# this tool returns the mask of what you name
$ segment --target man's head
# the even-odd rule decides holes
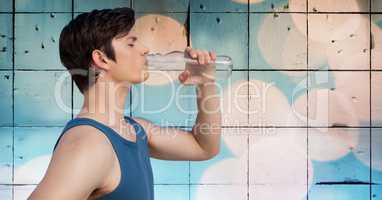
[[[125,81],[132,83],[139,83],[144,81],[149,77],[145,65],[146,60],[144,56],[148,53],[148,49],[139,42],[137,36],[134,32],[133,27],[135,22],[133,9],[128,8],[118,8],[114,9],[94,10],[88,13],[84,13],[79,15],[63,28],[60,36],[59,49],[61,61],[70,72],[74,81],[82,93],[95,83],[97,74],[100,70],[104,71],[106,76],[113,80],[118,82]]]

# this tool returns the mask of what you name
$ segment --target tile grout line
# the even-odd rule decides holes
[[[340,15],[349,14],[382,14],[382,12],[377,12],[379,11],[373,12],[337,12],[329,11],[317,12],[295,11],[287,12],[289,11],[207,11],[203,12],[199,11],[193,11],[190,13],[195,13],[216,14],[244,14],[248,13],[252,14],[276,14],[274,13],[281,14],[315,14],[319,15],[328,14],[336,14]],[[71,11],[20,11],[14,13],[19,14],[44,14],[55,13],[60,14],[71,13]],[[188,13],[185,11],[137,11],[136,13],[148,14],[154,12],[159,14],[174,13],[174,14],[179,13]],[[0,14],[11,14],[14,12],[0,12]],[[86,12],[88,11],[76,11],[73,13],[81,13]],[[130,4],[133,5],[133,3]]]
[[[376,72],[382,72],[382,69],[264,69],[260,69],[248,68],[251,66],[247,66],[247,68],[237,69],[232,69],[232,71],[246,71],[244,72],[251,71],[258,71],[269,72],[274,71],[278,72],[291,71],[312,72],[328,72],[332,71],[343,72],[371,72],[369,71]],[[31,71],[35,71],[39,72],[44,71],[61,72],[65,72],[68,70],[64,69],[47,69],[49,68],[41,69],[25,69],[27,68],[22,69],[18,68],[14,70],[17,71],[26,71],[30,72]],[[11,69],[0,69],[0,71],[8,71]],[[167,70],[170,71],[178,71],[176,70]]]
[[[306,92],[307,96],[306,115],[306,126],[309,127],[309,70],[308,72],[309,68],[309,17],[308,10],[309,0],[306,0],[306,14],[305,12],[306,20],[306,53],[306,66],[307,70],[306,75],[307,76],[306,81]],[[306,196],[307,200],[309,200],[309,128],[307,128],[306,131],[306,156],[306,173],[307,171],[306,180]]]
[[[343,127],[323,126],[222,126],[222,128],[231,129],[258,129],[269,128],[284,129],[301,128],[299,129],[314,128],[320,128],[339,129],[357,129],[376,128],[382,128],[382,126],[359,126]],[[55,127],[60,128],[64,126],[64,125],[19,125],[15,126],[0,126],[0,127],[5,128],[13,128],[11,127],[18,128],[53,128]],[[182,126],[173,125],[169,126],[165,126],[165,127],[174,128],[182,128],[186,129],[188,128],[192,128],[192,126]]]
[[[11,198],[14,199],[15,189],[14,190],[14,185],[15,165],[15,151],[14,153],[15,135],[14,129],[15,123],[15,114],[14,110],[15,99],[14,95],[15,85],[15,16],[16,8],[15,4],[15,0],[12,0],[12,77],[13,75],[12,80],[12,191]]]
[[[247,108],[249,111],[250,107],[250,100],[249,93],[250,95],[249,88],[249,79],[250,81],[249,72],[250,54],[250,12],[249,14],[250,8],[250,1],[248,0],[247,3],[247,7],[248,11],[247,16],[247,24],[248,28],[247,33],[247,70],[248,68],[247,75],[247,85],[248,83],[247,92],[248,96],[247,97]],[[250,170],[249,163],[250,156],[249,151],[250,149],[249,144],[250,146],[249,136],[247,136],[247,200],[251,199],[250,198],[250,189],[249,182]],[[249,119],[250,121],[249,113],[248,111],[247,116],[247,120],[249,126]]]
[[[371,57],[372,43],[371,20],[372,20],[371,15],[371,7],[372,1],[369,1],[369,70],[370,68],[369,75],[369,126],[372,127],[372,119],[371,108],[372,90],[371,92],[372,83],[371,79],[372,77],[371,68],[372,70]],[[369,176],[369,199],[372,200],[372,193],[373,188],[371,182],[372,184],[372,128],[370,128],[369,131]]]
[[[359,182],[353,183],[342,182],[338,183],[329,183],[326,182],[322,183],[316,183],[316,185],[334,185],[347,186],[351,185],[356,186],[365,185],[369,185],[369,183],[363,183],[365,182],[357,183]],[[215,185],[222,186],[220,185],[229,186],[234,186],[241,185],[243,184],[231,183],[193,183],[190,185],[195,186],[199,186],[202,185],[207,186],[211,186]],[[24,183],[20,183],[18,184],[0,184],[0,186],[10,186],[14,185],[21,186],[36,186],[39,184]],[[159,185],[164,186],[162,185],[173,186],[175,185],[186,186],[190,184],[184,183],[157,183],[153,185]],[[382,184],[372,184],[378,186],[382,186]]]

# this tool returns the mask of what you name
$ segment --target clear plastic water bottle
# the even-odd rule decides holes
[[[200,67],[215,67],[215,73],[214,80],[223,80],[229,78],[232,73],[233,64],[232,60],[229,56],[221,55],[217,55],[215,61],[210,61],[209,65],[199,65],[197,59],[186,57],[186,53],[182,51],[175,51],[165,54],[148,54],[146,58],[148,62],[148,70],[155,71],[183,71],[186,69],[191,72],[191,76],[209,76],[200,71]]]

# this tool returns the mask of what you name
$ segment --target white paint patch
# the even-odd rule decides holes
[[[318,69],[326,65],[327,61],[327,51],[328,45],[327,43],[323,43],[310,40],[309,41],[309,47],[308,45],[309,51],[309,69]]]
[[[314,11],[327,12],[357,12],[364,11],[360,5],[360,3],[364,2],[367,4],[367,1],[361,0],[362,1],[350,0],[336,0],[335,3],[333,1],[329,0],[309,0],[309,10],[310,12]],[[368,5],[363,5],[363,6],[367,6],[367,11],[368,9]]]
[[[370,33],[368,15],[356,15],[352,20],[347,22],[350,24],[354,24],[358,28],[351,28],[337,32],[339,39],[333,39],[328,46],[327,51],[328,62],[331,69],[369,69],[369,57]],[[342,36],[345,35],[345,37]]]
[[[6,167],[3,165],[1,165],[0,168],[0,184],[8,184],[12,183],[12,168],[10,167]]]
[[[22,184],[38,184],[42,179],[48,167],[49,163],[51,159],[51,155],[43,155],[45,156],[40,156],[35,158],[16,168],[15,169],[15,174],[14,179],[15,177],[15,183]]]
[[[231,199],[240,200],[246,200],[247,198],[247,186],[245,185],[200,185],[196,186],[196,192],[195,196],[191,196],[191,199],[202,200],[233,200]]]
[[[311,40],[328,44],[332,43],[332,40],[336,41],[343,40],[347,38],[358,30],[362,28],[363,20],[364,20],[363,15],[359,14],[330,14],[332,15],[326,14],[318,14],[316,15],[310,15],[308,19],[309,21],[309,39]],[[298,27],[300,31],[304,31],[304,26],[296,23],[296,27]]]
[[[358,126],[359,124],[358,117],[356,111],[353,107],[352,103],[347,96],[337,91],[332,91],[328,89],[314,89],[309,91],[309,126],[323,126],[325,127],[335,125],[345,125]],[[306,93],[297,98],[294,102],[293,107],[297,113],[303,116],[300,118],[306,117],[307,98]]]
[[[333,91],[326,89],[315,89],[310,91],[309,92],[309,122],[310,126],[317,126],[326,127],[334,125],[344,125],[359,126],[357,115],[349,99],[340,92]],[[326,161],[339,159],[349,153],[358,143],[359,134],[357,129],[325,128],[309,128],[309,155],[312,160]],[[300,109],[306,107],[307,103],[306,102],[307,98],[305,93],[294,102],[295,110],[306,117],[305,111]]]
[[[258,42],[259,48],[264,58],[273,68],[280,69],[306,69],[306,58],[307,54],[306,49],[306,39],[305,35],[301,34],[294,26],[289,14],[280,14],[275,17],[275,15],[267,15],[264,19],[261,26],[260,26],[257,40]],[[304,73],[301,73],[294,71],[281,71],[284,73],[294,76],[300,76]]]
[[[369,96],[370,98],[369,87],[369,72],[348,72],[350,71],[342,72],[337,71],[333,72],[336,88],[333,92],[340,94],[344,97],[344,101],[349,103],[348,107],[352,108],[354,113],[360,121],[368,123],[370,119]],[[352,109],[347,109],[350,111]]]
[[[362,30],[364,22],[364,16],[360,14],[323,14],[313,14],[308,16],[309,24],[309,43],[314,42],[318,42],[327,47],[331,44],[333,40],[338,41],[343,40],[347,38],[352,34],[356,33],[358,30]],[[306,19],[304,15],[295,14],[291,14],[292,20],[297,30],[306,37],[307,36],[306,27]],[[314,46],[321,46],[319,45],[315,45],[310,48],[315,49]]]
[[[371,100],[372,116],[373,126],[382,126],[382,97],[381,93],[382,89],[382,72],[372,72],[372,79],[371,77],[372,83],[371,82],[372,91],[371,95],[372,99]]]
[[[204,171],[199,183],[208,184],[225,184],[246,185],[247,181],[247,170],[246,165],[248,156],[242,155],[241,157],[225,159],[214,164],[210,166]]]
[[[305,12],[306,8],[306,1],[296,0],[289,0],[289,10],[292,11],[300,11]]]
[[[23,200],[27,199],[37,186],[38,185],[27,185],[23,186],[15,186],[14,189],[15,190],[14,193],[14,200]]]
[[[325,161],[331,161],[336,160],[346,155],[354,149],[358,144],[358,140],[360,136],[358,129],[352,129],[346,128],[348,129],[336,128],[310,128],[309,131],[309,155],[312,160]]]
[[[313,172],[311,161],[309,159],[307,165],[307,149],[302,147],[300,142],[296,142],[296,136],[304,137],[306,134],[291,134],[285,133],[284,137],[265,137],[259,142],[255,142],[257,137],[252,138],[250,144],[250,164],[249,168],[250,178],[250,184],[255,186],[260,185],[268,185],[257,193],[255,188],[255,193],[263,197],[270,197],[264,199],[279,199],[280,195],[290,194],[289,199],[299,199],[305,196],[307,192],[307,186],[310,187],[312,182]],[[308,180],[306,178],[309,173]],[[301,187],[301,185],[305,185],[305,187]]]
[[[373,48],[371,53],[372,53],[371,58],[372,68],[375,69],[382,69],[382,28],[378,26],[375,22],[372,22],[371,25],[371,29],[373,37],[372,38]],[[373,21],[382,21],[382,15],[373,15]],[[382,1],[380,1],[381,3],[381,8],[382,6]]]
[[[307,190],[311,187],[307,187],[309,186],[298,184],[272,184],[268,185],[261,185],[249,186],[251,187],[249,200],[276,200],[280,199],[287,200],[301,200],[306,199]]]
[[[233,154],[238,157],[245,156],[246,156],[247,152],[247,139],[248,131],[247,129],[243,129],[235,128],[234,129],[230,128],[223,128],[222,131],[221,137],[224,142],[228,147]]]
[[[249,125],[254,126],[280,126],[301,125],[301,122],[299,122],[294,114],[288,101],[285,95],[272,83],[267,83],[262,81],[256,80],[250,80],[249,85]]]
[[[221,106],[222,110],[221,109],[222,115],[222,125],[230,125],[234,126],[243,125],[248,125],[248,81],[244,80],[239,80],[229,85],[223,90]]]
[[[309,68],[315,69],[323,66],[327,61],[332,69],[368,69],[369,63],[368,57],[369,53],[369,21],[367,15],[355,14],[313,14],[308,16],[309,24]],[[306,37],[306,19],[298,14],[290,14],[297,30]]]

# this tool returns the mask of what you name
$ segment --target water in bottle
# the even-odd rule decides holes
[[[149,71],[183,71],[186,69],[191,72],[191,76],[202,76],[205,78],[212,78],[218,80],[224,80],[230,77],[232,71],[233,65],[232,60],[229,56],[221,55],[217,55],[215,61],[210,61],[209,65],[199,65],[198,60],[188,57],[185,52],[181,51],[175,51],[165,54],[147,54],[148,68]],[[206,70],[215,70],[213,78],[210,73],[205,73],[206,69],[202,70],[201,67],[205,67],[209,69]]]

